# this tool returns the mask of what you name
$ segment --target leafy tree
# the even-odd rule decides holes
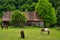
[[[4,13],[1,11],[0,12],[0,16],[1,18]]]
[[[12,15],[11,21],[14,26],[23,26],[26,21],[27,21],[23,13],[18,10],[16,10]]]
[[[59,8],[60,4],[60,0],[49,0],[52,4],[53,8],[54,6],[56,10],[58,6]]]
[[[52,24],[56,23],[56,18],[57,20],[56,15],[56,13],[54,8],[52,7],[51,3],[47,0],[39,0],[35,8],[35,9],[40,17],[44,20],[44,25],[45,23],[44,27],[48,26],[46,25],[48,24]]]
[[[18,10],[23,11],[27,10],[30,11],[34,11],[35,10],[35,6],[38,1],[39,0],[0,0],[0,10],[6,11],[10,10],[11,11]]]
[[[4,7],[6,4],[6,0],[0,0],[0,18],[3,14]]]
[[[15,6],[13,5],[8,5],[10,4],[6,5],[5,10],[6,11],[12,11],[16,10]]]
[[[57,25],[59,25],[60,27],[60,7],[57,8],[57,14],[58,12],[57,17]]]
[[[57,23],[56,23],[59,27],[60,23],[60,11],[59,13],[60,7],[60,0],[49,0],[52,4],[52,5],[55,9],[57,12],[56,11],[57,15]]]
[[[35,9],[36,1],[34,0],[25,0],[23,4],[17,7],[19,7],[19,10],[23,11],[27,11],[25,10],[30,11],[34,11]]]

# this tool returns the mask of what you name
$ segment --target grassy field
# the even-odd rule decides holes
[[[28,27],[30,28],[9,28],[8,30],[4,29],[2,30],[0,27],[0,40],[60,40],[60,31],[55,29],[56,28],[52,28],[52,30],[50,27],[51,33],[50,35],[47,35],[47,33],[45,33],[42,35],[41,36],[40,28],[34,28]],[[20,31],[23,29],[25,32],[25,39],[21,39],[20,36]]]

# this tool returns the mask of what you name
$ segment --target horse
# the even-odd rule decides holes
[[[41,31],[41,35],[43,31],[44,32],[48,32],[48,34],[50,34],[50,30],[47,28],[42,28]]]
[[[25,35],[23,30],[19,33],[21,33],[21,38],[25,38]]]
[[[6,25],[2,25],[2,30],[5,26],[5,29],[8,29],[8,26]]]
[[[9,22],[3,21],[2,22],[2,27],[0,28],[4,29],[2,28],[8,29]]]

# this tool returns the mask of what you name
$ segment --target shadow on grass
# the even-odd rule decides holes
[[[45,33],[47,34],[40,34],[43,35],[51,35],[49,34]]]
[[[19,26],[17,27],[13,26],[9,26],[9,28],[42,28],[38,26]]]

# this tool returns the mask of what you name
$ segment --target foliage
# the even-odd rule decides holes
[[[25,11],[26,8],[28,11],[34,11],[36,9],[34,9],[37,1],[38,2],[37,0],[36,0],[0,0],[0,10],[9,11],[7,10],[13,11],[19,9],[17,10],[24,11]],[[33,4],[34,4],[34,5],[33,6]],[[24,10],[22,10],[22,9],[23,9]]]
[[[0,16],[1,18],[4,13],[1,11],[0,12]]]
[[[39,1],[36,6],[35,8],[38,13],[39,16],[43,19],[45,23],[53,24],[56,23],[57,19],[56,21],[56,14],[55,10],[52,6],[50,2],[47,0],[39,0]]]
[[[14,11],[16,9],[15,6],[11,5],[8,4],[5,8],[5,11]]]
[[[60,7],[60,0],[49,0],[52,4],[52,6],[56,9],[57,13],[57,23],[56,23],[59,27],[60,25],[60,11],[59,13]]]
[[[26,21],[27,21],[23,13],[18,10],[16,10],[12,15],[11,21],[14,26],[23,26]]]
[[[34,11],[35,9],[36,2],[32,0],[25,0],[23,4],[19,6],[18,5],[19,10],[24,11]]]
[[[55,28],[58,30],[60,30],[60,27]]]
[[[54,6],[56,10],[60,5],[60,0],[49,0],[52,4],[53,8]]]
[[[57,17],[57,25],[60,25],[60,5],[57,9],[57,14],[58,12]]]

